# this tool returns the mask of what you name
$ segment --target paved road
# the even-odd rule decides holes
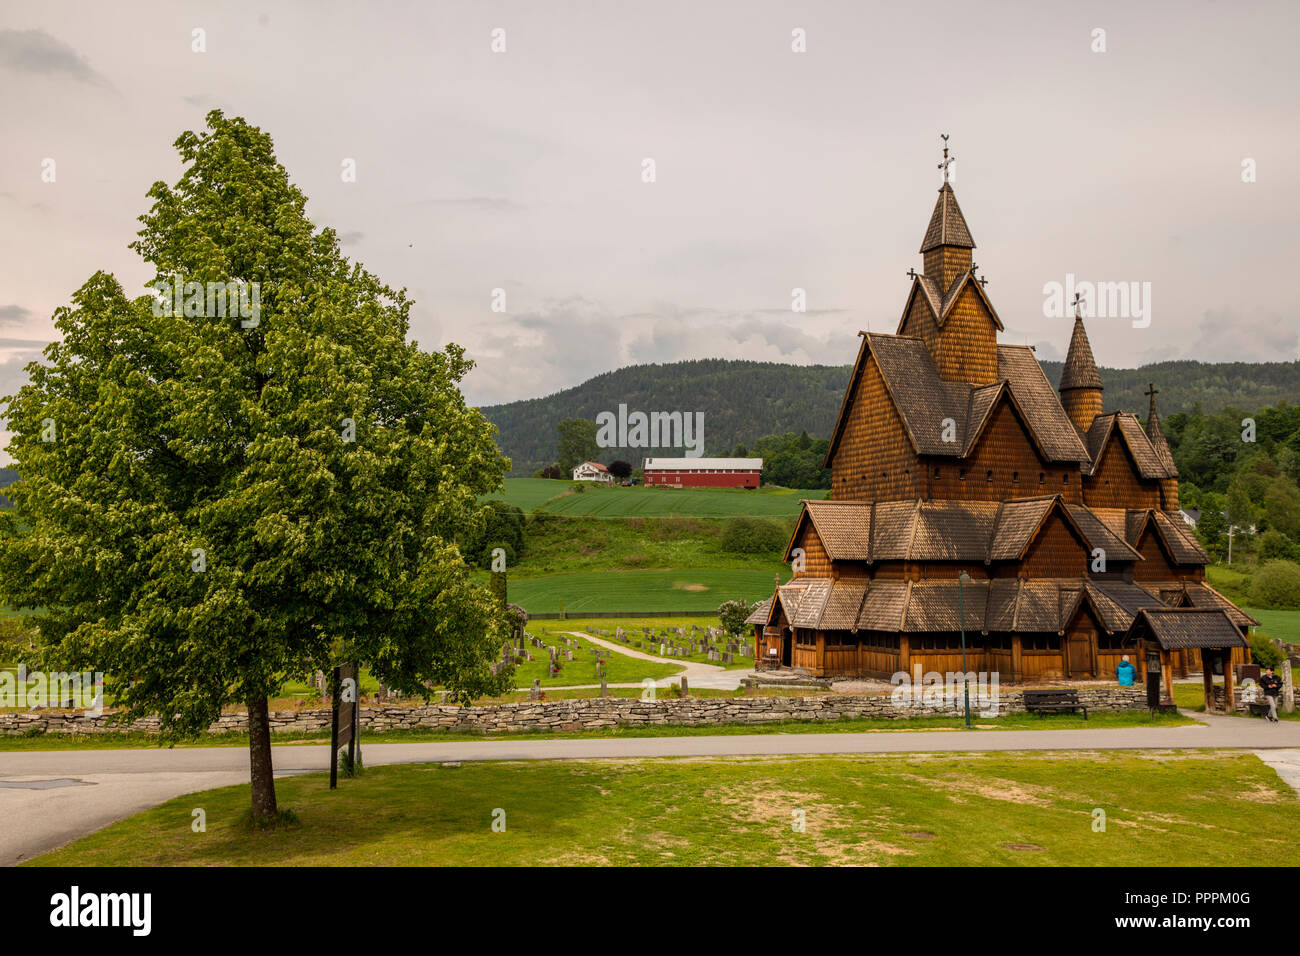
[[[1253,719],[1195,716],[1204,723],[1179,727],[1022,731],[932,731],[761,735],[530,740],[470,740],[429,743],[373,744],[364,747],[366,765],[451,761],[483,761],[815,754],[843,755],[912,752],[970,752],[1216,748],[1256,751],[1289,782],[1300,779],[1300,755],[1285,751],[1300,751],[1300,722],[1268,723]],[[241,747],[19,752],[0,753],[0,865],[12,865],[125,817],[185,793],[248,781],[248,755]],[[328,745],[279,745],[274,748],[277,774],[322,770],[328,767]]]

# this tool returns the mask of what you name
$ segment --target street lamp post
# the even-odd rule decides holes
[[[968,730],[971,726],[968,670],[966,660],[966,646],[964,622],[964,607],[963,586],[971,580],[969,575],[963,570],[959,574],[958,578],[959,586],[959,610],[962,656],[962,665],[964,689],[964,703],[965,725]]]

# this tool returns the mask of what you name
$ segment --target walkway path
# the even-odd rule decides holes
[[[1300,776],[1300,721],[1278,722],[1193,715],[1204,722],[1189,726],[1062,730],[968,731],[892,731],[868,733],[778,733],[757,735],[488,740],[470,739],[429,743],[363,744],[366,765],[456,761],[639,758],[823,754],[838,755],[926,752],[1072,751],[1218,748],[1256,752],[1290,782]],[[239,746],[203,748],[0,752],[0,865],[11,865],[183,793],[248,781],[248,752]],[[276,774],[323,771],[328,767],[329,745],[275,745]]]

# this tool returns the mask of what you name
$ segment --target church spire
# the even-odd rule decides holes
[[[975,245],[952,188],[955,158],[950,155],[946,133],[944,136],[943,159],[938,165],[943,175],[942,185],[920,249],[924,259],[924,274],[935,282],[941,295],[947,294],[955,281],[972,268],[972,249]]]
[[[1087,432],[1095,418],[1102,413],[1102,399],[1103,383],[1096,365],[1080,312],[1080,303],[1077,297],[1075,303],[1076,313],[1073,331],[1063,368],[1059,387],[1062,403],[1071,420],[1081,432]]]
[[[1158,391],[1153,384],[1149,384],[1146,394],[1149,398],[1149,406],[1146,433],[1161,463],[1165,467],[1167,475],[1160,483],[1161,495],[1161,505],[1164,510],[1177,510],[1179,506],[1178,474],[1171,450],[1161,428],[1155,397]]]

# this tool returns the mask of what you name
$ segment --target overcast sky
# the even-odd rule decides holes
[[[846,364],[856,355],[858,329],[895,332],[939,181],[940,133],[951,134],[957,192],[1009,342],[1037,344],[1040,358],[1059,358],[1068,341],[1068,320],[1043,317],[1043,284],[1066,279],[1151,282],[1151,325],[1096,319],[1088,329],[1100,364],[1125,367],[1180,356],[1210,361],[1297,359],[1295,276],[1300,215],[1300,73],[1295,52],[1300,5],[1293,2],[1063,3],[656,2],[67,3],[44,0],[0,10],[0,389],[7,393],[54,330],[49,317],[97,269],[109,269],[135,294],[150,274],[129,249],[151,182],[180,175],[173,140],[215,106],[268,130],[315,223],[338,229],[348,254],[415,299],[412,336],[427,347],[459,341],[479,363],[464,388],[475,405],[544,395],[627,364],[710,357]],[[807,289],[807,313],[790,311],[794,287]],[[506,289],[506,313],[491,311],[494,288]],[[356,182],[341,181],[343,159],[356,159]],[[41,181],[44,159],[55,159],[56,182]],[[793,30],[806,31],[806,53],[792,51]],[[1255,160],[1257,182],[1241,181],[1245,159]],[[656,182],[642,182],[645,158],[654,159]],[[207,52],[193,52],[194,30],[202,29]],[[491,50],[496,28],[504,31],[505,53]]]

